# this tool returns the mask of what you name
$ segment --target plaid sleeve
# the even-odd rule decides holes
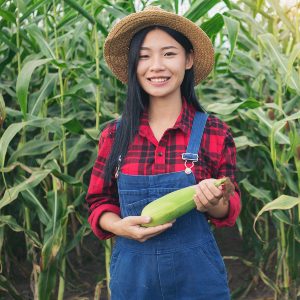
[[[119,201],[118,198],[117,183],[112,173],[111,180],[109,184],[105,184],[104,179],[104,168],[106,161],[107,157],[109,156],[113,141],[115,129],[114,131],[115,124],[111,123],[104,129],[100,137],[99,141],[98,150],[98,154],[95,163],[93,167],[88,190],[86,197],[87,202],[89,207],[89,214],[88,221],[94,234],[100,239],[108,239],[114,235],[102,229],[99,225],[99,220],[102,214],[107,211],[116,213],[116,214],[120,215]]]
[[[240,190],[237,183],[235,178],[236,164],[236,150],[234,141],[231,132],[230,128],[227,128],[223,146],[222,151],[219,162],[217,178],[229,177],[235,186],[235,191],[234,195],[230,197],[229,204],[230,207],[228,215],[225,218],[219,219],[214,218],[209,216],[209,218],[213,224],[217,227],[234,226],[240,212],[241,208],[240,194]]]

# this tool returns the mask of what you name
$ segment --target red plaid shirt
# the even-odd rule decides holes
[[[159,143],[156,139],[149,125],[147,111],[141,115],[139,131],[134,140],[129,147],[127,154],[122,163],[121,172],[132,175],[150,175],[181,171],[185,170],[184,162],[181,157],[182,153],[186,152],[195,111],[194,107],[183,101],[182,110],[174,126],[166,130]],[[228,176],[236,186],[235,194],[230,199],[230,208],[228,216],[222,219],[217,219],[207,216],[216,227],[233,226],[240,212],[240,192],[237,184],[235,180],[236,151],[230,128],[223,122],[213,116],[209,116],[206,125],[203,135],[199,155],[199,160],[192,169],[197,182],[207,178],[219,178]],[[86,197],[89,207],[89,216],[88,220],[95,235],[101,239],[106,239],[112,236],[112,234],[101,229],[99,225],[99,219],[102,214],[107,211],[113,212],[120,215],[120,210],[118,197],[117,183],[113,173],[111,182],[108,186],[104,184],[104,168],[106,160],[109,155],[114,140],[116,129],[116,121],[109,124],[102,132],[99,142],[98,155],[92,171],[88,192]]]

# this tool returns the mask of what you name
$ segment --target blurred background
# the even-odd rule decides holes
[[[114,78],[103,59],[103,43],[111,27],[121,18],[150,4],[181,14],[198,24],[212,40],[215,48],[215,65],[212,73],[196,90],[199,100],[208,112],[222,119],[231,126],[237,149],[237,177],[242,193],[242,212],[235,227],[214,230],[219,245],[226,264],[233,299],[300,299],[300,79],[300,1],[266,0],[123,1],[89,0],[0,0],[0,266],[0,299],[108,299],[109,265],[112,241],[100,241],[92,234],[87,221],[88,211],[84,200],[93,164],[96,158],[99,134],[107,122],[121,115],[127,87]]]

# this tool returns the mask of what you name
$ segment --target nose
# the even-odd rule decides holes
[[[163,59],[158,55],[156,55],[152,57],[150,68],[150,71],[156,72],[157,71],[164,70],[165,68],[163,61]]]

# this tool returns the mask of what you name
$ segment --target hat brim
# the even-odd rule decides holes
[[[187,18],[162,10],[157,10],[153,11],[149,10],[131,14],[121,20],[114,26],[105,40],[104,49],[104,57],[107,64],[118,79],[123,83],[127,83],[128,79],[128,53],[131,39],[137,32],[146,27],[156,25],[160,25],[172,28],[186,36],[189,39],[193,46],[194,52],[194,61],[193,65],[195,77],[195,85],[207,77],[214,65],[214,52],[212,44],[209,38],[202,29]]]

